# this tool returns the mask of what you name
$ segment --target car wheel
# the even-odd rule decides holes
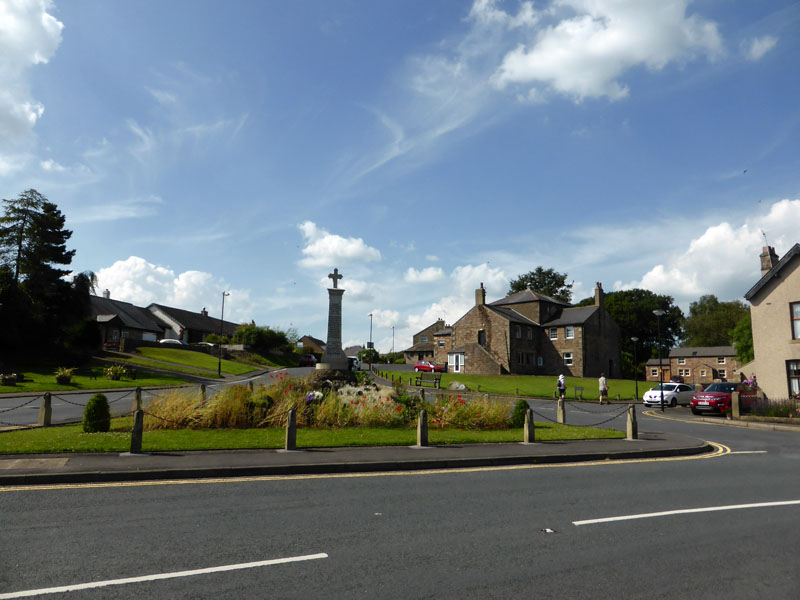
[[[677,405],[677,398],[675,397],[673,397],[669,405],[671,407],[676,407]]]
[[[701,414],[700,413],[696,408],[692,407],[691,410],[692,414],[697,415]]]

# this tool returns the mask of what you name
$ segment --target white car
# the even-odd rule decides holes
[[[159,343],[164,344],[187,345],[182,341],[177,339],[165,338],[160,340],[159,339]]]
[[[691,402],[692,397],[695,393],[694,388],[687,384],[671,382],[666,382],[656,386],[645,393],[643,397],[643,402],[646,407],[661,407],[662,384],[663,390],[664,405],[674,407],[678,404],[687,405]]]
[[[352,370],[360,370],[360,362],[358,358],[359,357],[351,356],[347,356],[348,360],[349,363]]]

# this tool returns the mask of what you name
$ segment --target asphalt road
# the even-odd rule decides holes
[[[115,580],[117,585],[59,593],[59,598],[506,598],[519,595],[548,598],[796,598],[800,589],[800,575],[793,564],[798,552],[800,434],[671,421],[640,414],[639,424],[642,431],[674,431],[725,444],[731,452],[720,457],[601,464],[346,477],[286,478],[148,485],[64,486],[32,490],[1,490],[0,593]],[[570,410],[570,417],[590,419],[598,416]],[[232,565],[232,571],[190,572]],[[281,564],[257,563],[274,559],[289,559]],[[682,409],[670,409],[666,416],[679,416]],[[654,513],[702,509],[708,512]],[[118,581],[141,576],[137,582]]]

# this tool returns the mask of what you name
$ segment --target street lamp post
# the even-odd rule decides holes
[[[371,362],[373,346],[372,337],[373,315],[372,313],[369,314],[370,322],[370,330],[368,348],[368,367],[371,372]]]
[[[660,318],[667,313],[662,309],[657,309],[652,312],[657,317],[658,345],[659,373],[660,402],[661,410],[663,413],[665,408],[664,401],[663,376],[662,359],[662,351],[660,323]]]
[[[224,308],[225,297],[231,295],[227,292],[223,291],[222,294],[222,302],[220,322],[220,329],[218,355],[218,377],[221,377],[221,367],[222,345],[223,330]]]
[[[634,336],[630,338],[633,342],[633,361],[634,365],[635,385],[635,398],[637,402],[639,398],[638,393],[638,374],[637,351],[637,343],[639,340],[639,338]]]

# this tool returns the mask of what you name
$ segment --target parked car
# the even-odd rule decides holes
[[[414,370],[416,372],[445,372],[446,369],[445,366],[427,361],[419,361],[415,363]]]
[[[654,387],[646,392],[643,397],[643,402],[646,407],[661,406],[662,385],[663,389],[664,406],[674,407],[678,404],[689,404],[694,394],[694,388],[687,384],[671,382],[665,382]]]
[[[717,382],[709,385],[706,389],[699,393],[694,395],[691,401],[691,410],[693,414],[700,414],[704,412],[718,412],[722,414],[731,409],[732,393],[735,391],[742,392],[745,388],[741,383],[733,382]],[[751,409],[755,399],[754,395],[744,395],[740,397],[740,408],[743,410]]]
[[[360,370],[360,362],[357,356],[347,356],[350,369],[351,370]]]
[[[313,355],[302,355],[299,360],[299,366],[303,367],[306,366],[315,366],[317,362],[317,358]]]
[[[181,346],[187,345],[182,341],[177,339],[165,338],[158,341],[162,344],[166,344],[183,345]]]

